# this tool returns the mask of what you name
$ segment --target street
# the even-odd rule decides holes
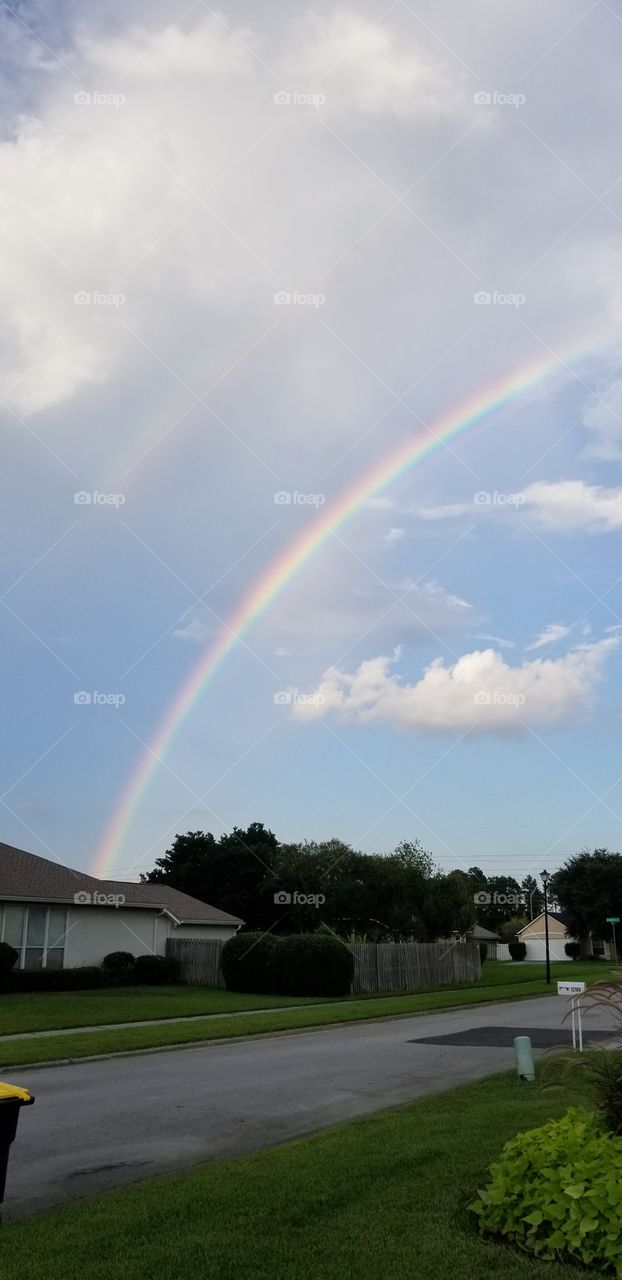
[[[49,1206],[204,1161],[233,1156],[307,1134],[330,1125],[471,1081],[513,1065],[513,1037],[522,1032],[551,1032],[547,1040],[559,1043],[568,1002],[563,997],[547,997],[313,1031],[282,1037],[260,1038],[109,1060],[11,1072],[10,1078],[36,1094],[35,1107],[23,1109],[11,1155],[3,1215],[5,1220],[37,1212]],[[614,1027],[603,1010],[583,1016],[586,1038],[610,1035]],[[420,1043],[446,1036],[460,1036],[470,1042]]]

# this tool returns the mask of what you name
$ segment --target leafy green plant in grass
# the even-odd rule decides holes
[[[508,945],[508,950],[513,961],[522,961],[526,958],[527,948],[525,942],[510,942]]]
[[[544,1260],[569,1260],[622,1277],[622,1139],[607,1132],[599,1115],[571,1107],[564,1116],[535,1129],[518,1134],[506,1144],[499,1160],[491,1166],[492,1181],[469,1207],[477,1216],[481,1232],[506,1239]]]

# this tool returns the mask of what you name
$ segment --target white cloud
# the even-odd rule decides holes
[[[583,645],[557,661],[534,659],[512,668],[492,649],[465,654],[449,667],[440,658],[430,664],[416,684],[405,684],[391,671],[392,659],[380,657],[362,662],[352,675],[332,667],[325,674],[315,690],[295,705],[294,714],[302,720],[335,715],[356,723],[387,723],[396,728],[421,733],[461,733],[468,730],[480,734],[521,734],[525,725],[549,729],[576,721],[590,709],[608,655],[619,646],[619,638],[613,636],[590,645]]]
[[[549,646],[566,637],[572,629],[562,624],[549,624],[534,640],[531,644],[527,646],[527,652],[534,651]]]
[[[587,484],[579,479],[554,482],[537,482],[527,487],[523,492],[524,504],[521,510],[527,517],[534,516],[538,524],[544,528],[561,532],[585,531],[591,533],[609,532],[622,528],[622,488],[607,488]]]

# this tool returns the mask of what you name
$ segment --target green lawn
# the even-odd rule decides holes
[[[425,1013],[429,1011],[550,993],[550,989],[542,977],[536,980],[532,976],[522,983],[513,979],[510,983],[445,988],[414,995],[409,994],[338,1001],[312,1007],[297,1007],[278,1012],[267,1010],[261,1013],[195,1021],[92,1031],[27,1040],[0,1041],[0,1070],[26,1064],[41,1063],[61,1058],[80,1058],[101,1054],[196,1043],[225,1038],[301,1029],[343,1022],[354,1022],[373,1018]],[[609,967],[588,965],[592,980],[610,975]]]
[[[563,1111],[571,1099],[563,1093],[545,1094],[505,1073],[472,1085],[334,1128],[307,1139],[117,1192],[24,1223],[6,1226],[0,1234],[0,1275],[7,1280],[154,1280],[179,1280],[207,1276],[212,1280],[344,1280],[499,1280],[580,1280],[587,1273],[569,1266],[542,1264],[480,1239],[465,1207],[486,1179],[488,1167],[508,1138]]]

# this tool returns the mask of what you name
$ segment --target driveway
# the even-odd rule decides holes
[[[336,1028],[318,1029],[289,1036],[163,1051],[155,1054],[13,1072],[12,1078],[36,1094],[36,1106],[22,1110],[17,1137],[12,1150],[3,1215],[6,1220],[133,1181],[202,1162],[241,1154],[477,1079],[513,1065],[513,1036],[527,1031],[546,1042],[560,1042],[567,1001],[557,996]],[[608,1015],[596,1010],[584,1017],[585,1034],[598,1040],[614,1030]]]

